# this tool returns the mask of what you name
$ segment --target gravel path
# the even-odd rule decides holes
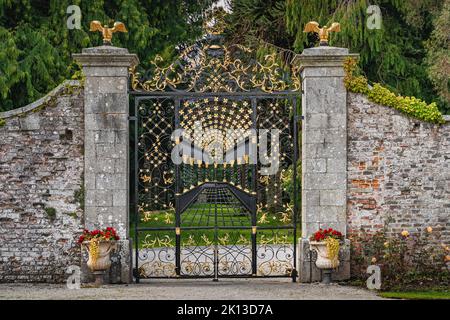
[[[173,279],[171,280],[155,280],[143,281],[139,284],[104,286],[100,288],[82,288],[78,290],[68,290],[65,285],[45,284],[0,284],[0,299],[87,299],[91,300],[110,299],[149,299],[153,300],[162,299],[200,299],[236,300],[269,299],[273,300],[280,299],[309,299],[326,300],[341,299],[345,300],[360,299],[381,299],[376,293],[365,289],[334,284],[328,286],[320,284],[305,284],[293,283],[288,279],[221,279],[218,283],[210,280],[199,280]]]

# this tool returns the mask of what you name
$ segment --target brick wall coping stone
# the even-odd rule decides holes
[[[61,92],[65,88],[69,86],[77,86],[81,83],[77,80],[65,80],[55,88],[47,94],[39,99],[23,107],[7,111],[0,112],[0,118],[4,119],[13,117],[31,111],[47,102],[51,99],[51,97],[55,96]]]

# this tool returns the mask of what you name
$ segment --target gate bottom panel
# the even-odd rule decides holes
[[[133,254],[133,265],[136,266],[136,257],[138,261],[139,278],[160,278],[183,277],[189,278],[238,277],[290,277],[294,266],[294,246],[292,236],[292,230],[264,230],[258,231],[256,239],[257,243],[253,244],[250,230],[215,230],[207,229],[181,232],[179,252],[180,270],[178,277],[176,272],[177,254],[174,231],[147,232],[141,241],[137,257]],[[256,274],[253,269],[255,264]]]
[[[171,230],[147,232],[139,231],[137,240],[137,255],[133,253],[133,267],[137,268],[137,272],[140,278],[149,278],[153,277],[158,278],[176,277],[176,247],[175,232]]]

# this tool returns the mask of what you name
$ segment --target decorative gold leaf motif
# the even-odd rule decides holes
[[[187,240],[182,243],[182,246],[195,246],[196,244],[195,240],[192,234],[190,234]]]
[[[271,237],[267,237],[265,234],[261,234],[260,238],[258,242],[263,245],[274,244],[289,244],[288,236],[286,235],[278,236],[280,235],[276,234],[275,235]]]
[[[284,275],[289,275],[292,269],[293,269],[293,265],[289,262],[285,261],[275,261],[271,260],[261,264],[258,269],[258,274],[264,276],[275,274]]]
[[[173,174],[171,171],[164,171],[163,176],[164,184],[168,185],[173,183],[174,179]]]
[[[218,237],[218,240],[221,245],[225,245],[230,242],[228,241],[230,240],[229,237],[230,237],[228,233],[227,232],[224,236],[220,237]]]
[[[166,224],[171,224],[173,223],[172,216],[169,212],[166,212],[165,215],[165,220],[164,220]]]
[[[284,169],[282,169],[280,173],[280,180],[284,183],[285,183],[289,182],[291,178],[288,170]]]
[[[139,267],[139,273],[141,277],[147,277],[151,276],[160,277],[172,277],[176,275],[176,273],[175,264],[173,263],[164,262],[160,261],[154,261],[152,262],[146,262]]]
[[[269,179],[270,179],[268,175],[261,175],[259,179],[261,184],[264,185],[268,185],[269,181]]]
[[[251,243],[250,240],[243,235],[241,234],[239,237],[239,238],[237,242],[237,244],[240,244],[247,245]]]
[[[281,221],[285,223],[287,223],[291,222],[292,219],[291,218],[294,213],[294,209],[293,206],[288,203],[288,204],[285,205],[286,210],[284,212],[280,212],[278,213],[282,216],[280,220]]]
[[[259,224],[264,224],[269,223],[269,221],[267,217],[267,213],[265,211],[261,216],[259,220],[258,221]]]
[[[214,243],[210,240],[209,239],[204,233],[201,238],[205,243],[206,246],[209,246],[213,244]]]
[[[174,247],[174,239],[167,235],[166,235],[161,238],[159,236],[155,236],[152,239],[152,235],[148,234],[149,235],[146,235],[142,242],[142,247],[145,248],[166,247]]]
[[[182,51],[178,59],[167,66],[163,66],[164,62],[162,57],[158,55],[151,62],[153,69],[152,77],[143,81],[140,74],[134,69],[130,69],[131,77],[131,85],[134,91],[145,91],[152,92],[156,91],[211,92],[236,92],[241,91],[245,92],[257,89],[269,93],[273,92],[296,91],[300,89],[300,80],[297,68],[292,68],[290,80],[285,80],[289,77],[284,69],[279,64],[275,53],[266,55],[261,61],[252,60],[247,64],[240,58],[234,58],[235,53],[250,54],[252,50],[241,45],[232,45],[228,46],[221,44],[207,45],[192,45]]]

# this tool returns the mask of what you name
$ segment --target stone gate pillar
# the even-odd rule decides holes
[[[347,180],[347,93],[343,82],[344,74],[343,64],[346,58],[350,56],[348,49],[324,46],[304,50],[296,59],[300,66],[302,85],[302,175],[302,236],[299,247],[299,274],[301,282],[320,281],[322,277],[320,271],[311,260],[308,238],[318,229],[331,227],[346,234]],[[348,278],[350,274],[348,240],[342,252],[341,263],[338,272],[334,272],[334,279],[343,279]]]
[[[121,239],[119,244],[120,252],[114,256],[113,264],[106,280],[113,283],[123,282],[128,283],[132,281],[131,270],[132,266],[129,233],[129,128],[128,117],[129,113],[128,84],[128,67],[138,64],[138,57],[134,54],[129,54],[128,49],[109,46],[100,46],[83,49],[81,54],[74,54],[73,57],[82,65],[85,78],[84,99],[85,136],[84,155],[85,163],[84,174],[85,204],[84,219],[86,228],[90,229],[111,226],[117,230]],[[89,270],[82,265],[83,280],[87,281],[90,277]]]

